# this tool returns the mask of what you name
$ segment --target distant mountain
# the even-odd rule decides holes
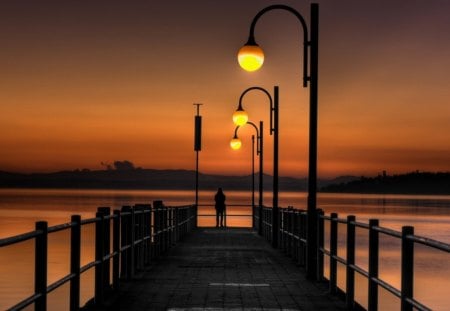
[[[400,194],[450,194],[450,172],[433,173],[427,172],[420,172],[416,171],[411,173],[396,175],[386,175],[385,173],[376,177],[362,177],[355,180],[345,182],[333,183],[322,187],[320,191],[325,192],[363,193]]]
[[[85,170],[64,171],[51,173],[37,173],[25,174],[0,171],[0,188],[58,188],[81,189],[148,189],[161,190],[165,189],[188,190],[195,190],[195,170],[164,170],[133,168],[125,169]],[[318,179],[318,188],[322,192],[368,193],[411,194],[450,194],[450,173],[424,173],[415,172],[406,174],[389,176],[385,174],[374,177],[341,176],[333,179]],[[221,187],[227,190],[251,190],[252,175],[238,176],[228,176],[199,173],[199,188],[205,190],[213,190]],[[307,191],[308,178],[279,177],[279,191]],[[267,190],[272,189],[273,176],[265,174],[263,187]],[[258,190],[258,174],[255,174],[255,190]]]
[[[95,189],[180,189],[191,190],[195,188],[195,171],[189,170],[162,170],[133,168],[118,170],[114,169],[102,170],[84,170],[64,171],[52,173],[37,173],[27,174],[4,172],[0,171],[0,188],[50,188]],[[200,189],[216,189],[219,187],[229,190],[251,190],[251,175],[241,176],[229,176],[206,174],[199,173],[199,185]],[[299,179],[288,177],[279,177],[279,187],[281,191],[303,191],[307,189],[307,178]],[[264,175],[264,188],[268,189],[272,188],[272,176],[268,175]],[[255,174],[255,189],[258,189],[258,174]]]

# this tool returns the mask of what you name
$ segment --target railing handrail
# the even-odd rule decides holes
[[[196,226],[196,217],[215,216],[215,214],[198,214],[197,207],[215,206],[211,204],[171,206],[161,205],[137,205],[112,212],[108,209],[97,213],[96,217],[81,220],[81,219],[49,227],[39,228],[33,231],[10,237],[0,239],[0,248],[33,239],[46,241],[48,234],[65,230],[78,231],[83,225],[95,224],[96,232],[100,232],[101,236],[96,235],[95,242],[103,248],[97,252],[94,260],[77,268],[51,284],[46,284],[44,292],[37,292],[17,303],[11,310],[19,310],[36,302],[36,310],[41,310],[37,302],[45,298],[47,294],[67,283],[79,282],[79,275],[92,268],[96,268],[96,288],[95,293],[96,301],[102,301],[105,285],[109,286],[109,267],[111,259],[113,266],[113,288],[118,280],[118,274],[133,277],[135,266],[146,260],[142,257],[138,260],[133,257],[147,245],[154,247],[151,256],[157,256],[165,251],[184,234]],[[400,299],[406,311],[413,307],[419,310],[431,310],[426,306],[413,298],[411,279],[402,280],[402,288],[399,289],[378,277],[378,267],[374,270],[372,257],[378,258],[378,235],[383,234],[402,240],[402,252],[412,253],[415,242],[422,245],[450,254],[450,244],[414,234],[412,227],[404,227],[402,232],[379,226],[378,221],[366,223],[356,221],[356,217],[339,218],[337,214],[325,215],[319,211],[318,218],[319,241],[318,254],[330,256],[330,288],[333,293],[337,290],[336,277],[337,273],[336,262],[345,265],[347,270],[347,302],[350,307],[354,302],[354,273],[356,272],[368,279],[370,288],[380,286]],[[279,207],[278,228],[279,247],[284,249],[288,254],[295,257],[304,265],[304,249],[308,243],[305,230],[307,213],[303,210],[290,207]],[[354,240],[355,228],[361,228],[369,231],[369,242],[375,236],[376,252],[374,256],[369,248],[369,266],[367,270],[357,265],[354,259],[355,244]],[[273,238],[272,232],[272,207],[261,206],[261,215],[255,212],[256,206],[245,204],[233,204],[228,206],[253,207],[252,214],[230,214],[226,216],[242,216],[260,219],[262,227],[261,234],[269,240]],[[339,256],[337,252],[338,224],[345,224],[347,228],[347,257]],[[324,231],[323,221],[330,221],[330,249],[325,248],[323,240]],[[412,254],[405,269],[412,269],[413,257]],[[377,304],[369,292],[369,306]],[[323,258],[320,264],[321,276],[323,279]],[[111,227],[107,224],[112,222],[114,234],[111,238]],[[112,237],[112,250],[109,246]],[[123,235],[120,239],[115,234]],[[402,262],[402,276],[404,267]],[[374,295],[378,296],[377,289]],[[297,245],[294,249],[291,245]]]
[[[450,244],[414,234],[412,227],[403,227],[403,232],[398,231],[376,225],[372,227],[370,224],[358,222],[355,220],[348,219],[355,216],[350,216],[346,219],[338,218],[337,214],[325,215],[319,213],[318,220],[326,220],[338,224],[342,223],[347,225],[347,230],[349,230],[349,226],[371,230],[377,234],[384,234],[397,238],[402,241],[402,252],[407,252],[402,257],[406,256],[407,263],[402,263],[402,271],[404,269],[413,269],[413,253],[409,258],[408,252],[413,252],[413,243],[418,243],[423,245],[446,253],[450,253]],[[333,243],[337,243],[337,236],[333,236],[333,230],[330,230],[330,243],[331,251],[320,245],[318,251],[330,257],[330,268],[334,262],[339,262],[347,267],[347,274],[352,271],[356,272],[368,278],[370,282],[373,282],[401,299],[404,310],[409,310],[413,307],[419,310],[431,310],[426,306],[412,297],[412,292],[413,284],[408,282],[413,282],[412,274],[408,272],[403,276],[407,278],[402,281],[402,288],[399,289],[378,277],[378,271],[373,277],[370,273],[371,268],[369,259],[369,272],[353,262],[348,262],[348,252],[346,258],[337,255],[337,246],[332,246]],[[330,281],[334,282],[334,286],[337,288],[335,276],[331,276],[331,273],[338,273],[330,270]],[[354,251],[355,246],[349,246],[348,233],[347,231],[347,252],[349,251],[349,247],[353,247],[350,251]],[[281,215],[291,213],[286,209],[280,209]],[[406,294],[403,287],[411,289],[411,294]],[[350,297],[350,301],[354,304],[354,297]],[[287,229],[280,226],[282,232]],[[351,294],[353,294],[353,289],[350,289]],[[407,264],[408,268],[405,268],[404,264]],[[379,247],[377,238],[377,248]],[[336,232],[337,234],[337,227],[335,227]],[[355,231],[350,234],[354,235]],[[377,251],[377,259],[378,257],[378,249]],[[410,228],[410,230],[404,230]]]
[[[35,249],[36,256],[45,260],[43,270],[47,271],[48,262],[47,255],[48,234],[70,229],[75,236],[71,236],[71,272],[50,284],[47,283],[46,272],[40,282],[42,292],[35,288],[35,293],[15,304],[8,310],[20,310],[34,303],[36,310],[46,310],[46,295],[67,283],[71,282],[70,301],[72,310],[79,310],[80,275],[90,269],[95,267],[95,302],[101,301],[105,285],[110,287],[109,270],[110,260],[113,260],[113,283],[118,281],[118,272],[122,275],[126,272],[128,278],[133,271],[118,270],[119,256],[123,257],[121,261],[131,265],[132,269],[139,262],[143,263],[146,259],[141,256],[158,256],[195,227],[196,208],[195,204],[175,206],[165,206],[161,204],[157,206],[136,204],[131,210],[122,212],[118,210],[111,214],[110,209],[105,207],[99,208],[96,217],[81,220],[80,216],[72,216],[72,220],[78,218],[73,221],[48,227],[45,221],[36,223],[38,229],[22,234],[0,239],[0,248],[33,239],[40,239],[41,243],[39,247],[37,241]],[[96,224],[95,242],[96,246],[96,255],[94,260],[82,266],[80,264],[80,227],[91,224]],[[140,247],[140,258],[135,261],[123,256]],[[72,264],[73,256],[77,257],[78,266],[73,268]],[[110,223],[113,221],[114,233],[112,237],[110,226],[103,223]],[[142,250],[145,246],[144,243],[151,247],[145,255]],[[128,234],[120,239],[122,246],[118,244],[118,235]],[[38,272],[42,267],[35,267],[35,280]],[[44,223],[44,229],[38,228],[38,223]],[[72,289],[72,283],[77,285],[79,289]],[[113,241],[114,247],[110,249],[111,237]],[[130,232],[133,239],[125,241],[129,236]],[[72,248],[78,243],[79,250]],[[78,296],[72,298],[72,291]],[[128,226],[120,226],[121,222]],[[127,221],[132,216],[131,222]],[[99,245],[103,248],[98,250]],[[155,246],[159,249],[154,251]],[[127,234],[124,230],[129,230]]]

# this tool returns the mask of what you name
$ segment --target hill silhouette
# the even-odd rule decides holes
[[[124,166],[116,165],[117,169],[95,170],[84,170],[63,171],[51,173],[35,173],[25,174],[0,171],[0,188],[28,188],[95,189],[137,189],[160,190],[195,190],[195,170],[161,170],[136,168],[132,165]],[[373,177],[342,176],[332,179],[318,179],[318,187],[321,192],[408,194],[450,194],[450,173],[411,172],[406,174],[389,176],[384,174]],[[220,187],[229,190],[251,190],[251,175],[231,176],[208,174],[199,173],[199,188],[205,190],[214,190]],[[279,177],[279,191],[307,191],[307,178]],[[264,174],[264,189],[268,190],[272,189],[272,176]],[[255,189],[258,189],[258,174],[255,174]]]
[[[424,172],[416,172],[397,175],[388,175],[384,172],[376,177],[362,177],[356,180],[336,184],[332,184],[322,187],[321,192],[364,193],[391,194],[450,194],[450,172],[440,172],[436,173]]]
[[[86,170],[63,171],[51,173],[33,173],[29,174],[5,172],[0,171],[0,188],[58,188],[81,189],[153,189],[158,190],[162,189],[191,190],[195,189],[195,171],[191,170],[162,170],[128,167],[124,169]],[[207,174],[199,173],[199,185],[200,189],[211,190],[220,187],[229,190],[251,190],[251,175],[237,176],[230,176]],[[279,187],[281,191],[307,191],[307,178],[279,177]],[[323,186],[340,181],[348,181],[356,178],[349,176],[338,179],[326,180],[320,180],[319,184]],[[264,175],[264,189],[268,190],[272,188],[272,176],[268,175]],[[258,174],[255,174],[255,187],[257,190],[258,184]]]

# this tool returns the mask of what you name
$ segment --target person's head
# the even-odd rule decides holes
[[[219,187],[218,190],[218,192],[223,192],[221,187]]]

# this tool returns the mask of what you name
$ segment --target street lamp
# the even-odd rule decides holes
[[[256,133],[257,142],[256,153],[259,158],[259,195],[258,210],[259,216],[258,229],[258,233],[262,235],[262,218],[263,196],[263,121],[259,121],[259,128],[253,123],[248,120],[246,124],[251,125],[255,129]],[[255,150],[254,145],[256,136],[252,135],[252,211],[254,211],[255,203],[254,195],[255,189],[254,159]],[[237,135],[238,129],[242,126],[237,126],[235,129],[234,136],[230,143],[231,149],[237,150],[241,147],[242,143]],[[253,216],[253,222],[255,221]]]
[[[254,86],[246,89],[241,95],[239,99],[238,107],[233,116],[233,120],[239,127],[238,121],[246,120],[246,122],[240,125],[248,123],[248,115],[243,108],[242,102],[244,95],[251,91],[257,90],[262,92],[267,95],[270,105],[270,134],[274,136],[273,178],[273,197],[272,220],[272,245],[277,248],[278,238],[277,234],[278,230],[278,135],[279,105],[279,90],[278,86],[274,86],[273,98],[267,90],[261,87]],[[259,220],[259,233],[262,234],[262,198],[262,194],[260,193],[259,212],[260,217]],[[260,191],[263,189],[262,180],[262,166],[263,160],[261,151],[260,162]],[[260,123],[260,138],[262,135],[262,123]],[[262,151],[262,138],[261,138],[260,145]]]
[[[239,127],[240,126],[236,127],[234,136],[230,142],[230,146],[233,150],[237,150],[241,148],[242,144],[242,142],[238,136],[237,135],[237,130]]]
[[[301,24],[303,29],[303,38],[304,42],[303,51],[303,87],[307,87],[309,81],[310,95],[310,113],[309,136],[309,159],[308,182],[308,202],[307,213],[308,217],[307,234],[307,274],[309,279],[317,279],[317,225],[316,221],[317,183],[317,130],[318,108],[318,19],[319,5],[316,3],[312,3],[310,13],[310,36],[308,40],[308,31],[306,23],[304,19],[300,13],[291,7],[284,5],[272,5],[263,9],[256,15],[251,23],[249,37],[247,42],[244,47],[240,49],[238,59],[241,66],[248,71],[253,71],[258,69],[262,64],[264,60],[264,55],[261,48],[257,44],[254,37],[254,31],[256,23],[262,15],[270,11],[278,9],[288,11],[297,17]],[[310,57],[308,67],[308,52]]]

